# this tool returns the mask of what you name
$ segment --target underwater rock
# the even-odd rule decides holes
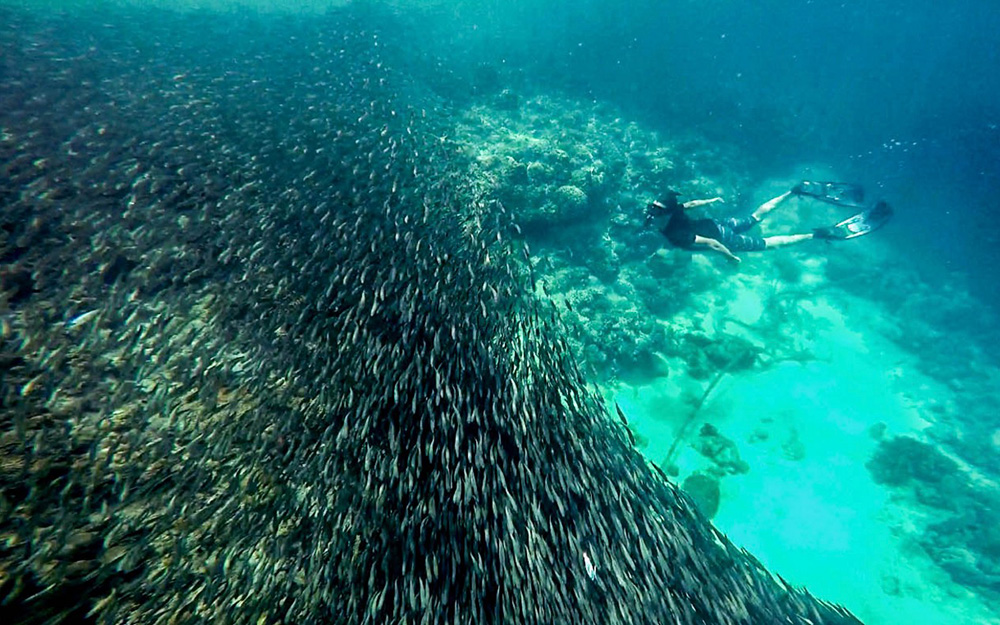
[[[880,587],[884,593],[890,596],[902,596],[902,585],[898,576],[887,573],[883,573],[880,577]]]
[[[718,510],[720,501],[720,485],[717,477],[699,473],[695,473],[686,477],[682,484],[682,488],[693,500],[701,513],[708,519],[713,519]]]
[[[783,456],[788,460],[796,462],[801,461],[805,456],[805,446],[802,442],[796,429],[792,429],[786,439],[781,446]]]
[[[697,380],[704,380],[713,376],[717,371],[711,364],[706,354],[699,349],[694,351],[682,351],[685,361],[688,366],[688,375]]]
[[[720,371],[735,372],[751,368],[756,362],[761,349],[749,341],[739,336],[721,333],[712,338],[705,335],[692,333],[682,336],[680,354],[688,364],[690,375],[696,379],[707,379]]]
[[[887,432],[888,428],[887,424],[883,422],[878,422],[868,427],[868,432],[871,437],[876,440],[883,440]]]
[[[714,465],[710,471],[718,476],[741,474],[749,472],[749,465],[740,456],[738,448],[735,442],[721,434],[716,427],[710,424],[704,424],[700,430],[698,436],[692,443],[693,448],[711,461]]]
[[[760,426],[753,430],[749,437],[749,442],[754,443],[767,441],[770,437],[770,431],[766,427]]]
[[[658,353],[653,351],[647,347],[639,349],[629,354],[627,358],[619,357],[616,362],[621,366],[619,375],[620,379],[631,384],[641,384],[648,383],[656,378],[668,376],[670,372],[669,363]]]

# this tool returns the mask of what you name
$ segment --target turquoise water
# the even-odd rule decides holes
[[[0,485],[0,610],[5,622],[669,622],[776,622],[810,615],[784,583],[845,608],[865,623],[1000,623],[1000,377],[993,213],[1000,181],[996,63],[1000,15],[987,4],[724,2],[322,2],[193,0],[182,2],[0,2]],[[722,198],[691,213],[698,218],[742,216],[803,180],[852,181],[896,209],[891,222],[867,236],[724,255],[706,248],[679,249],[645,221],[646,205],[675,188],[682,200]],[[803,234],[850,217],[857,209],[792,195],[754,227],[763,236]],[[714,533],[709,524],[783,580],[780,585]],[[815,622],[854,622],[823,603]]]

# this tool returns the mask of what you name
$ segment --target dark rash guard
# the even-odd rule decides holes
[[[696,235],[708,238],[719,239],[719,229],[716,222],[711,219],[690,219],[682,208],[678,207],[673,210],[671,217],[662,232],[673,245],[682,248],[689,249],[694,245]]]

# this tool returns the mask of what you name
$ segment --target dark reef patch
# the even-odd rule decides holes
[[[867,465],[875,481],[899,489],[933,512],[931,519],[922,530],[919,541],[930,557],[958,583],[994,592],[1000,592],[1000,568],[997,564],[997,556],[1000,552],[1000,534],[992,520],[1000,504],[1000,494],[994,485],[972,479],[965,469],[935,446],[906,436],[897,436],[880,442],[874,455]]]
[[[958,466],[955,461],[942,454],[938,449],[931,445],[906,436],[898,436],[880,442],[875,454],[866,465],[877,483],[895,486],[907,484],[912,480],[934,484],[943,482],[958,477]]]

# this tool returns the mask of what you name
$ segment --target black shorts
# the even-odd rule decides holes
[[[732,217],[714,220],[718,231],[718,236],[717,240],[727,247],[730,251],[760,251],[766,249],[766,244],[763,238],[750,235],[742,234],[756,225],[759,222],[750,215],[742,218]]]

